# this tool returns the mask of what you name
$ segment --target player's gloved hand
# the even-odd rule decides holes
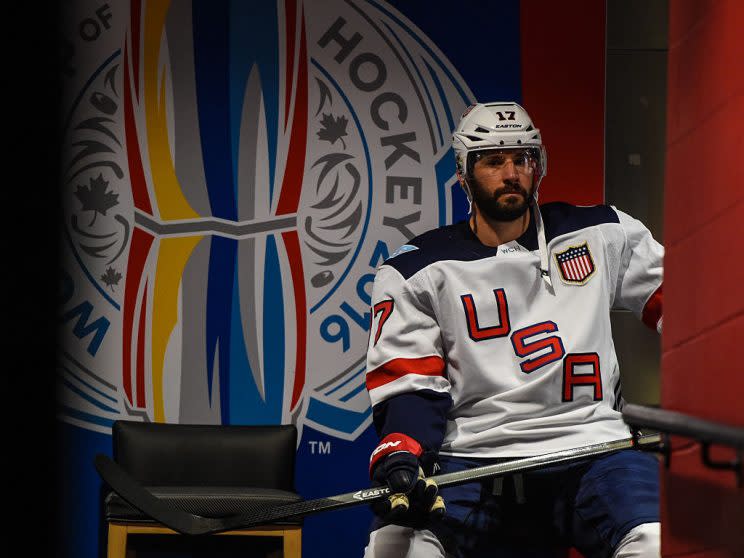
[[[370,461],[370,475],[374,486],[388,486],[392,493],[388,498],[372,505],[373,511],[390,523],[399,521],[409,515],[437,518],[444,516],[445,506],[442,497],[438,495],[438,487],[433,480],[425,478],[419,459],[423,452],[419,443],[404,434],[394,433],[385,437],[373,452]]]

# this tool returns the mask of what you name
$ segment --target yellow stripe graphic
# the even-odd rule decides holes
[[[197,245],[205,237],[201,236],[193,237],[165,238],[160,240],[152,306],[155,310],[152,319],[152,382],[154,409],[154,422],[165,422],[163,383],[163,374],[166,350],[169,339],[179,319],[178,310],[178,298],[179,288],[184,269],[191,254]]]
[[[183,195],[182,189],[178,180],[171,155],[166,116],[166,84],[168,77],[165,66],[160,67],[161,45],[164,35],[165,20],[170,4],[169,0],[154,2],[147,2],[144,20],[144,59],[143,63],[144,79],[144,96],[149,159],[156,199],[161,218],[165,220],[175,220],[197,218],[198,214],[193,209]],[[158,89],[159,74],[163,76]]]

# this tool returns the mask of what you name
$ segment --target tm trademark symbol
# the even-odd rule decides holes
[[[320,441],[309,441],[310,449],[310,454],[331,454],[331,441],[324,442]]]

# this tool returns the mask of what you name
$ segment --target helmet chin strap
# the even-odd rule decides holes
[[[466,177],[462,174],[462,179],[461,186],[465,192],[468,203],[468,215],[472,217],[472,193],[468,182]]]
[[[540,259],[540,267],[541,275],[547,286],[552,288],[552,282],[550,277],[549,264],[550,261],[548,255],[544,226],[539,207],[535,200],[535,215],[538,247]]]
[[[540,268],[541,276],[547,286],[551,291],[553,287],[549,269],[550,261],[548,254],[546,238],[543,220],[541,214],[538,203],[538,194],[539,184],[542,178],[540,176],[534,190],[533,197],[534,210],[539,255],[540,259]]]

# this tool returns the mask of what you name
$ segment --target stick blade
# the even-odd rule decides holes
[[[208,518],[192,514],[186,511],[172,507],[155,496],[134,479],[130,475],[108,456],[104,454],[96,454],[94,461],[95,467],[102,479],[129,504],[154,520],[173,530],[186,535],[198,535],[211,533],[224,530],[218,518]]]

